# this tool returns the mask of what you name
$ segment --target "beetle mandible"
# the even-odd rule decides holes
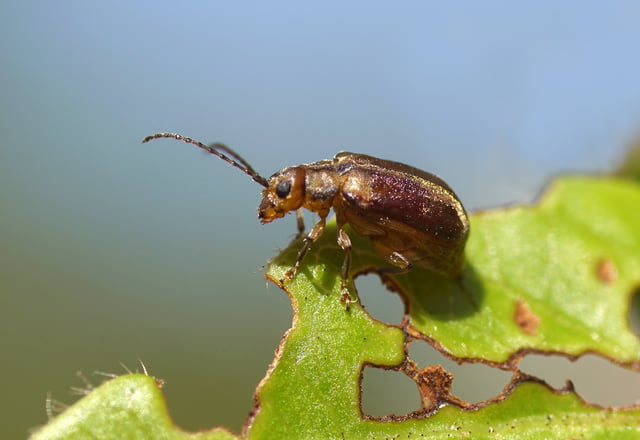
[[[157,133],[144,138],[143,143],[160,138],[171,138],[191,144],[215,155],[241,170],[264,188],[258,214],[261,224],[268,223],[292,211],[297,211],[298,237],[304,233],[303,208],[318,213],[319,220],[304,237],[294,265],[284,274],[287,280],[293,279],[311,245],[322,235],[330,208],[334,209],[337,226],[337,242],[345,253],[341,269],[342,283],[341,301],[351,302],[347,286],[350,264],[351,241],[344,228],[347,223],[357,233],[370,238],[375,248],[394,267],[386,268],[387,272],[406,272],[413,263],[451,277],[459,277],[464,261],[464,248],[469,232],[469,221],[463,205],[448,184],[435,175],[407,165],[362,154],[339,152],[333,159],[283,168],[267,179],[256,172],[247,161],[227,146],[219,143],[208,145],[176,133]]]

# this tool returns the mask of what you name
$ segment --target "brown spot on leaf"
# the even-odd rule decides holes
[[[605,284],[609,285],[613,283],[618,276],[618,272],[616,267],[610,259],[606,258],[599,259],[596,269],[596,274],[599,279]]]
[[[454,376],[444,370],[441,365],[432,365],[423,369],[418,376],[413,378],[418,384],[419,389],[423,402],[423,406],[426,407],[430,405],[438,405],[448,397]]]
[[[514,319],[516,323],[520,328],[523,332],[529,335],[535,335],[538,327],[540,323],[540,319],[529,307],[525,301],[518,300],[515,308]]]
[[[424,415],[430,414],[436,412],[443,404],[450,403],[458,406],[464,408],[470,407],[470,404],[458,398],[450,393],[453,379],[453,375],[445,370],[441,365],[432,365],[422,369],[418,368],[416,364],[409,360],[404,363],[402,370],[417,384],[422,402],[422,410],[418,412]]]

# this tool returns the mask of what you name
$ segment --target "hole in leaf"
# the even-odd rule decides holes
[[[412,342],[409,348],[409,357],[422,368],[431,365],[438,364],[454,376],[451,390],[451,394],[468,402],[473,403],[492,398],[501,393],[512,377],[512,373],[481,364],[468,364],[460,365],[447,358],[424,341],[417,340]]]
[[[640,336],[640,287],[636,288],[631,297],[630,309],[629,321],[632,328],[636,335]]]
[[[596,355],[586,355],[574,362],[560,356],[548,356],[532,354],[525,357],[518,365],[522,371],[543,379],[553,387],[560,388],[564,386],[568,378],[572,381],[578,394],[588,402],[604,406],[622,406],[634,404],[640,399],[640,378],[639,373],[628,370]]]
[[[403,415],[421,409],[420,396],[415,382],[410,379],[407,375],[401,372],[372,367],[366,367],[363,372],[362,387],[362,409],[363,413],[370,416],[379,417],[390,415]]]
[[[385,288],[377,274],[372,273],[364,275],[358,276],[355,281],[359,297],[364,307],[372,317],[382,322],[400,324],[404,315],[404,304],[398,295]]]

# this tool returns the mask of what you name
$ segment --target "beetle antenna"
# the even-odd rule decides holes
[[[173,133],[157,133],[143,138],[142,143],[145,143],[155,139],[164,138],[171,138],[191,144],[216,156],[242,171],[251,177],[256,182],[264,187],[268,187],[268,181],[262,176],[254,170],[248,162],[232,149],[221,143],[216,143],[208,145],[188,137]]]

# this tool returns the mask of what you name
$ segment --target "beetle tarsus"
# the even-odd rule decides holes
[[[284,277],[281,281],[284,285],[284,282],[292,280],[294,278],[297,271],[297,266],[294,266],[285,272]]]
[[[352,303],[356,303],[358,299],[353,299],[348,289],[346,280],[343,280],[342,283],[341,293],[340,300],[345,306],[346,311],[349,311]]]

